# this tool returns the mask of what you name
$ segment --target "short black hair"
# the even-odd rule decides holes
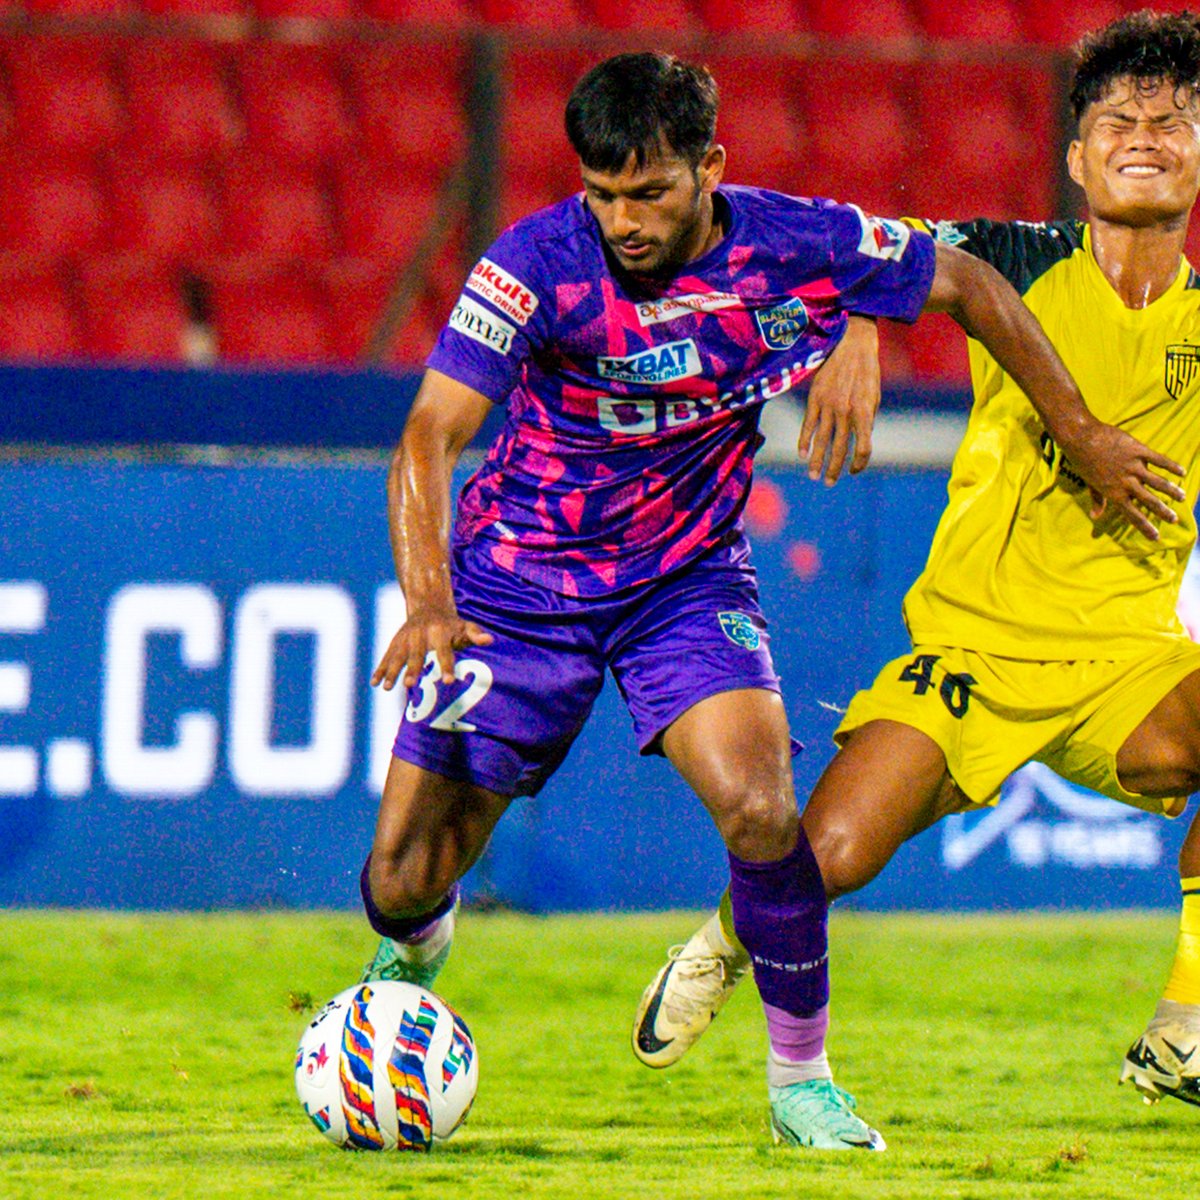
[[[1176,92],[1184,91],[1190,99],[1200,92],[1200,19],[1190,11],[1166,14],[1144,10],[1124,16],[1097,31],[1085,35],[1076,48],[1077,63],[1069,98],[1077,121],[1091,104],[1103,98],[1116,81],[1129,78],[1150,91],[1167,84]]]
[[[718,99],[717,86],[706,67],[685,63],[672,55],[658,52],[625,53],[605,60],[587,72],[574,88],[565,111],[566,134],[584,166],[595,171],[620,172],[633,154],[638,169],[660,153],[660,141],[696,168],[714,140]]]

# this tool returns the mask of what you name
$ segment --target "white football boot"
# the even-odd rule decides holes
[[[1119,1082],[1132,1081],[1147,1104],[1153,1104],[1166,1095],[1200,1106],[1200,1005],[1186,1004],[1163,999],[1159,1002],[1153,1019],[1125,1055]]]
[[[670,947],[667,961],[644,991],[634,1021],[632,1033],[633,1052],[644,1065],[662,1069],[677,1062],[706,1030],[751,966],[749,956],[741,946],[731,946],[722,931],[719,913],[715,913],[685,944]]]

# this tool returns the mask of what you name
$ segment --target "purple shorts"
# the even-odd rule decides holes
[[[486,550],[472,545],[455,551],[452,574],[457,610],[493,635],[494,643],[457,653],[454,685],[442,684],[432,654],[409,699],[393,750],[395,756],[448,778],[474,783],[506,796],[535,795],[562,761],[585,722],[602,687],[606,670],[611,670],[632,717],[641,753],[660,753],[660,734],[691,706],[712,695],[745,687],[781,691],[769,652],[766,623],[758,604],[755,574],[744,542],[721,548],[672,575],[612,598],[571,598],[530,583],[493,563]]]

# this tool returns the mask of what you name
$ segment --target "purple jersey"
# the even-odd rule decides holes
[[[928,297],[934,269],[933,241],[899,222],[868,217],[855,207],[732,185],[719,189],[715,202],[725,233],[718,245],[668,278],[642,278],[614,267],[606,257],[599,227],[579,195],[518,222],[503,234],[475,267],[427,365],[508,406],[505,427],[459,499],[456,543],[484,542],[497,565],[565,595],[600,596],[663,576],[738,533],[749,486],[761,404],[793,388],[819,366],[844,332],[847,312],[914,321]]]

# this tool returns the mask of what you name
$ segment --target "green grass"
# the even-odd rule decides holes
[[[668,942],[683,940],[694,922],[690,915],[536,918],[466,914],[440,988],[471,1023],[481,1054],[481,1086],[470,1124],[429,1157],[343,1153],[326,1143],[305,1119],[292,1092],[292,1054],[306,1018],[296,1007],[323,1000],[352,982],[374,945],[355,915],[277,913],[198,916],[6,912],[0,916],[0,1198],[19,1200],[66,1195],[126,1199],[447,1197],[474,1200],[689,1200],[761,1198],[1147,1200],[1200,1193],[1200,1111],[1171,1101],[1146,1109],[1132,1090],[1114,1086],[1122,1052],[1151,1012],[1173,948],[1175,921],[1166,916],[958,918],[838,914],[833,921],[836,1008],[830,1046],[838,1077],[891,1143],[886,1155],[802,1153],[770,1144],[762,1073],[765,1039],[755,991],[744,985],[703,1043],[674,1070],[651,1073],[633,1059],[626,1040],[633,1006]]]

